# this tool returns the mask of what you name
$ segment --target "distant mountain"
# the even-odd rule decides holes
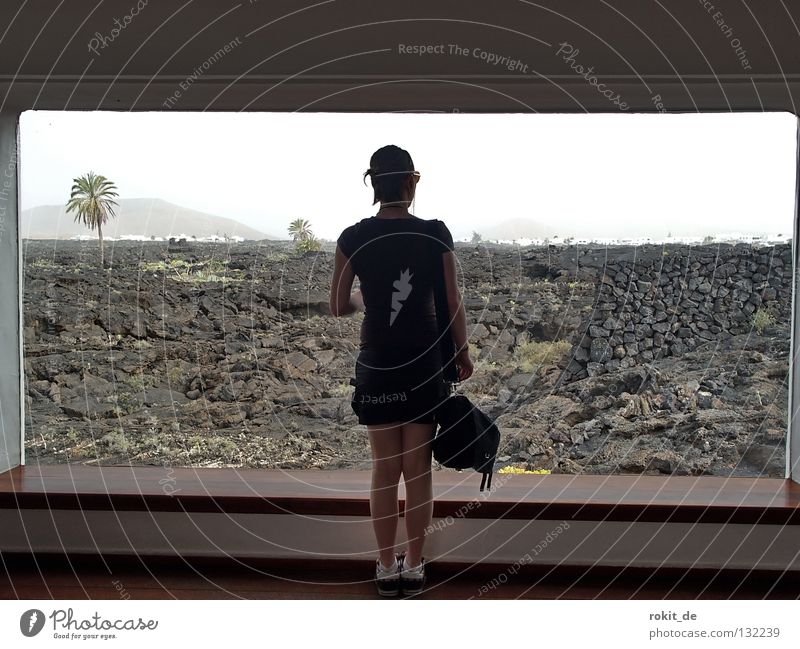
[[[525,218],[512,218],[482,229],[476,229],[484,240],[544,239],[559,236],[562,240],[568,237],[604,239],[609,238],[628,238],[651,237],[655,240],[665,239],[670,235],[675,238],[729,235],[735,233],[745,236],[759,236],[768,234],[756,220],[745,224],[740,218],[736,223],[727,223],[723,221],[712,223],[705,223],[699,220],[693,223],[660,222],[656,224],[638,221],[605,224],[600,220],[587,220],[585,224],[576,224],[574,219],[568,220],[556,218],[543,222]],[[786,237],[791,237],[791,223],[783,230]]]
[[[531,219],[521,218],[513,218],[501,222],[488,228],[481,230],[480,233],[485,240],[511,240],[524,238],[541,239],[558,235],[563,237],[569,235],[548,223],[541,223]]]
[[[119,207],[115,209],[116,216],[110,218],[103,228],[103,235],[114,238],[126,235],[154,236],[167,238],[181,235],[189,238],[193,235],[199,238],[217,235],[239,236],[250,240],[279,239],[249,227],[233,219],[201,212],[155,198],[118,199]],[[23,210],[21,214],[21,237],[29,239],[68,239],[78,235],[96,235],[96,231],[91,230],[81,223],[75,223],[75,213],[67,213],[64,205],[46,205]]]

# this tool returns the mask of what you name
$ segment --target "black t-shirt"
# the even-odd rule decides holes
[[[389,349],[429,347],[438,339],[438,331],[433,298],[433,281],[442,268],[442,253],[454,250],[452,235],[442,221],[411,218],[383,219],[368,217],[344,229],[337,241],[339,248],[349,259],[354,272],[359,280],[365,308],[360,345],[362,349],[385,350]]]

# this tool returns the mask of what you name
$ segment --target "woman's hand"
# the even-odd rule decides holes
[[[352,308],[356,311],[363,311],[364,307],[363,296],[360,290],[358,290],[351,294],[350,299],[350,303]]]
[[[472,375],[474,370],[473,363],[469,355],[469,349],[464,349],[456,355],[455,360],[459,381],[462,381],[468,378]]]

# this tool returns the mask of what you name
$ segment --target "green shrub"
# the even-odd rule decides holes
[[[172,386],[182,386],[185,376],[180,366],[174,365],[169,368],[167,374],[169,381]]]
[[[295,251],[300,254],[311,251],[319,251],[322,247],[321,241],[312,235],[298,240],[295,245]]]
[[[765,329],[775,324],[775,318],[769,311],[759,308],[753,313],[751,323],[752,327],[755,328],[758,334],[762,334]]]
[[[187,440],[189,447],[189,456],[196,455],[204,456],[206,460],[214,457],[218,461],[226,461],[230,462],[239,460],[239,448],[237,444],[229,438],[215,435],[204,436],[196,435],[191,437]]]
[[[131,414],[141,407],[139,400],[131,393],[124,391],[119,391],[105,397],[107,402],[113,404],[114,413],[118,417],[120,417]]]
[[[571,346],[569,342],[561,340],[562,341],[530,341],[522,344],[515,347],[513,358],[519,368],[526,372],[531,372],[540,365],[553,362],[563,356],[570,351]]]
[[[343,397],[350,396],[354,388],[347,382],[342,382],[332,386],[328,389],[328,393],[333,397]]]
[[[152,273],[164,271],[167,267],[166,262],[162,261],[158,261],[156,262],[147,262],[140,264],[140,270],[143,272],[152,272]]]
[[[142,391],[157,384],[159,379],[151,375],[146,375],[140,371],[130,376],[127,381],[128,385],[138,392]]]
[[[130,445],[122,429],[118,428],[117,427],[99,440],[100,444],[106,447],[107,451],[114,454],[125,454],[129,451]]]
[[[264,254],[263,260],[269,262],[276,262],[280,263],[285,262],[289,259],[289,254],[285,252],[281,251],[271,251]]]
[[[495,284],[491,282],[483,281],[478,284],[476,288],[476,292],[480,295],[484,296],[493,294],[495,288]]]
[[[38,259],[29,265],[34,268],[49,269],[58,269],[59,265],[50,259]]]
[[[200,270],[190,276],[184,281],[207,282],[224,282],[227,278],[223,275],[219,275],[206,270]]]
[[[238,445],[231,439],[224,437],[213,437],[209,440],[208,447],[208,451],[209,455],[216,456],[227,461],[234,461],[236,458],[238,450]]]

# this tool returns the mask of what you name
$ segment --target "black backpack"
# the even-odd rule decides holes
[[[480,486],[481,493],[485,487],[491,490],[491,481],[500,439],[500,432],[495,423],[463,394],[451,394],[436,409],[437,432],[433,442],[433,457],[443,466],[460,470],[471,468],[483,474]]]

